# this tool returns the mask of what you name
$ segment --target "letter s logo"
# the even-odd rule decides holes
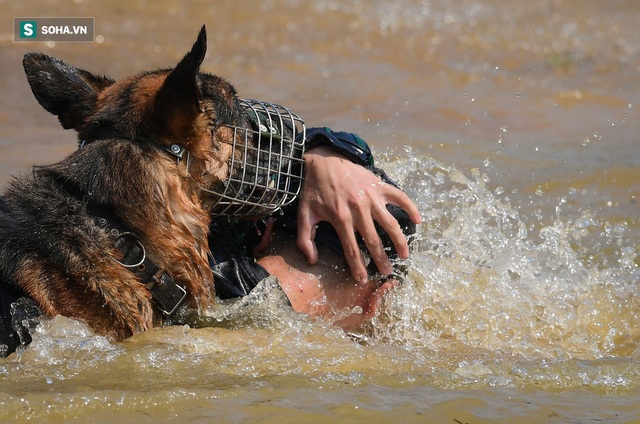
[[[37,26],[36,22],[30,21],[23,21],[21,22],[20,23],[20,37],[23,38],[33,38],[37,37]]]

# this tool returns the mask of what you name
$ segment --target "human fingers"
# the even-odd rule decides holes
[[[275,218],[271,217],[267,221],[267,225],[263,233],[259,243],[254,247],[253,252],[254,258],[258,258],[262,257],[268,248],[270,247],[275,229]]]
[[[385,184],[385,195],[386,203],[390,203],[403,209],[408,215],[411,220],[414,224],[420,224],[422,220],[420,212],[418,208],[404,191],[389,184]]]
[[[375,221],[384,231],[395,249],[395,252],[400,258],[405,259],[409,257],[409,250],[408,239],[397,217],[391,213],[386,205],[384,206],[380,205],[372,211]],[[385,250],[385,255],[388,256],[389,252]],[[390,246],[383,246],[383,248],[390,248]]]
[[[338,221],[333,224],[340,239],[343,250],[344,257],[348,264],[353,277],[357,282],[364,283],[368,280],[368,274],[356,238],[353,225],[350,220],[348,223],[344,221]]]
[[[311,221],[309,213],[305,213],[301,207],[298,212],[297,227],[297,235],[296,244],[298,248],[304,255],[310,265],[316,264],[318,260],[318,254],[317,247],[314,241],[316,234],[316,223]]]
[[[408,240],[402,225],[408,225],[407,221],[402,222],[398,220],[397,214],[392,214],[387,207],[390,205],[401,208],[407,215],[413,224],[419,224],[422,219],[419,210],[406,194],[405,192],[389,185],[389,189],[386,194],[384,208],[379,201],[376,208],[372,211],[375,221],[384,229],[394,246],[397,254],[400,258],[405,259],[409,257],[409,251]]]
[[[376,228],[373,219],[381,213],[376,212],[375,208],[371,211],[372,215],[366,215],[362,211],[357,217],[356,228],[363,240],[365,245],[379,272],[384,275],[388,275],[392,273],[393,269],[384,245]],[[391,218],[389,223],[385,227],[392,227],[394,222],[399,229],[399,225],[387,211],[387,215]]]

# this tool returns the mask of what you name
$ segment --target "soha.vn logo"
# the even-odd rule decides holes
[[[40,18],[30,17],[22,17],[20,18],[14,18],[14,41],[94,41],[94,18],[88,17],[44,17]]]

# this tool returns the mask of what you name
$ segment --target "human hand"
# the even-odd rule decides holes
[[[366,282],[368,278],[366,268],[355,235],[356,230],[362,238],[380,273],[388,275],[392,273],[392,266],[383,244],[375,228],[374,222],[379,224],[387,233],[392,241],[399,257],[404,259],[409,257],[409,247],[405,236],[399,223],[387,209],[386,205],[391,204],[401,207],[409,216],[412,222],[417,224],[421,222],[421,217],[417,208],[404,192],[390,184],[384,183],[380,178],[364,167],[353,163],[342,155],[327,147],[318,147],[305,153],[305,176],[299,200],[297,245],[312,266],[318,261],[318,252],[314,241],[317,223],[327,221],[334,227],[340,239],[344,252],[345,258],[356,281]]]

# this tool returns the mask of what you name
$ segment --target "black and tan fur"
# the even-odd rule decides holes
[[[149,292],[132,272],[117,262],[118,254],[106,229],[97,224],[91,210],[106,210],[140,239],[151,261],[171,274],[177,283],[186,288],[190,306],[203,308],[212,304],[214,297],[213,278],[207,261],[209,213],[198,184],[211,187],[225,177],[230,147],[223,148],[221,142],[232,135],[222,124],[241,125],[242,119],[234,88],[222,78],[198,70],[206,52],[206,35],[203,27],[194,46],[175,68],[146,72],[118,81],[92,74],[40,53],[25,54],[23,65],[35,98],[45,109],[58,117],[63,127],[77,131],[80,142],[86,141],[86,145],[56,164],[35,167],[32,173],[14,178],[0,198],[0,288],[29,296],[48,316],[63,315],[84,320],[97,332],[119,340],[148,329],[158,322],[158,314]],[[189,159],[178,160],[161,148],[177,143],[187,149]]]

